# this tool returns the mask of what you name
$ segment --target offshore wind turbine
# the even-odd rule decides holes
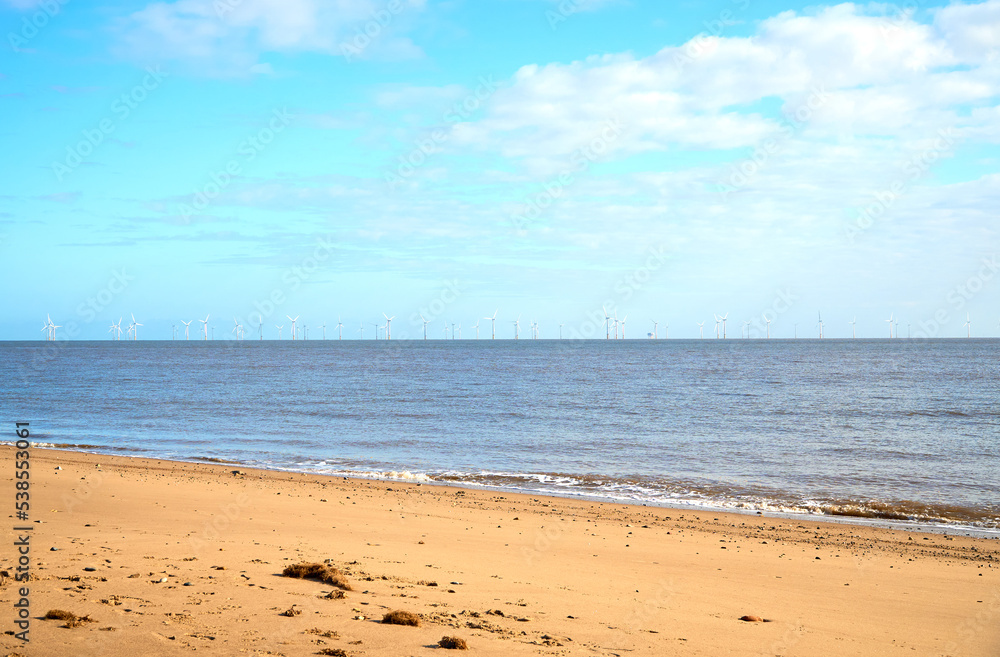
[[[476,331],[476,338],[474,339],[478,340],[479,338],[479,334],[480,320],[477,320],[477,322],[473,327]]]
[[[852,326],[852,339],[856,339],[856,315],[852,321],[853,322],[849,322]]]
[[[181,323],[185,325],[185,340],[189,340],[189,331],[190,325],[194,320],[189,321],[185,322],[186,321],[181,320]]]
[[[697,323],[699,327],[700,336],[700,340],[704,338],[703,331],[705,322],[700,322],[702,323]]]
[[[122,318],[121,316],[118,322],[115,326],[116,332],[116,340],[120,341],[120,340],[122,332],[121,326]]]
[[[395,316],[389,318],[384,312],[383,315],[386,319],[386,340],[391,340],[391,323],[392,319],[395,319]]]
[[[293,319],[288,315],[285,316],[291,321],[291,326],[292,340],[294,341],[296,338],[296,321],[298,320],[299,316]]]
[[[281,340],[283,325],[275,325],[279,332],[279,340]]]
[[[263,338],[263,332],[262,326],[263,328],[262,319],[262,314],[259,313],[258,317],[259,331],[259,340],[263,341],[262,340]]]
[[[617,317],[617,310],[615,310],[614,319],[613,317],[614,325],[614,339],[618,341],[618,333],[619,321]]]
[[[766,339],[770,339],[770,335],[769,328],[771,322],[770,318],[766,317],[765,316],[766,328]]]
[[[559,324],[559,339],[562,340],[562,327],[565,325],[563,324]]]
[[[967,313],[967,320],[964,325],[967,329],[967,338],[971,338],[971,318],[969,313]]]
[[[893,328],[894,314],[891,314],[889,319],[884,321],[890,324],[889,325],[889,338],[891,339],[893,336]]]
[[[338,330],[338,340],[342,340],[342,332],[343,324],[339,315],[338,318],[338,322],[337,326]]]
[[[135,317],[134,319],[134,314],[131,314],[132,318],[132,327],[133,341],[137,340],[137,327],[144,325],[135,321]]]
[[[532,339],[536,340],[538,336],[538,326],[537,322],[533,321],[532,322],[531,326],[532,332]]]
[[[515,329],[515,340],[519,340],[519,324],[520,314],[517,319],[513,322]]]
[[[365,323],[361,322],[359,331],[360,333],[360,339],[363,340],[363,336],[364,324]]]
[[[653,339],[658,339],[658,335],[657,331],[658,323],[656,320],[651,320],[654,325]]]
[[[492,325],[492,335],[491,339],[495,340],[495,325],[496,317],[498,312],[498,308],[492,317],[483,317],[486,319],[491,319]]]
[[[716,339],[719,339],[721,334],[720,329],[721,323],[721,319],[718,315],[713,313],[715,320],[715,327]]]
[[[727,338],[727,331],[726,329],[727,325],[728,313],[721,318],[722,326],[722,338],[725,339]]]
[[[821,315],[822,314],[818,312],[818,316],[819,338],[822,339],[824,338],[823,332],[824,324]]]
[[[234,317],[234,327],[232,332],[236,334],[236,339],[239,340],[241,339],[241,333],[240,331],[241,327],[238,320]]]
[[[746,339],[749,339],[750,335],[750,327],[752,323],[752,320],[747,320],[749,321],[744,322],[743,326],[745,327],[746,331]],[[741,335],[743,331],[741,327]]]
[[[326,340],[326,325],[325,320],[324,322],[321,326],[321,327],[323,330],[323,340]]]
[[[208,323],[210,315],[206,315],[206,318],[203,320],[199,320],[203,325],[204,336],[204,340],[208,341],[208,334],[209,332],[208,327]]]
[[[665,338],[663,339],[669,339],[669,324],[665,324]]]
[[[176,338],[176,325],[174,324],[172,324],[172,340],[175,340]]]
[[[626,337],[625,330],[625,328],[627,317],[627,313],[624,318],[621,320],[622,332],[622,337],[623,341]]]
[[[115,340],[115,332],[116,326],[114,322],[113,321],[110,325],[109,333],[113,334],[111,340]]]
[[[430,321],[423,318],[422,313],[418,313],[422,321],[423,325],[423,340],[427,341],[427,327]]]
[[[602,305],[602,309],[605,315],[606,335],[606,339],[610,339],[610,332],[611,318],[608,314],[605,308]]]

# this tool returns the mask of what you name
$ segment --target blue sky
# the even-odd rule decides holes
[[[59,338],[107,339],[109,322],[133,313],[143,325],[139,338],[170,338],[172,325],[211,313],[218,337],[229,337],[235,316],[250,327],[264,313],[265,336],[274,338],[287,313],[314,328],[343,320],[352,339],[360,325],[394,314],[393,338],[418,337],[422,311],[437,339],[446,323],[469,327],[498,308],[498,337],[512,337],[512,320],[538,321],[542,337],[603,335],[603,307],[628,318],[628,337],[645,337],[655,319],[675,337],[698,337],[698,321],[712,334],[715,314],[728,314],[730,338],[749,320],[751,335],[799,336],[815,336],[821,311],[827,337],[849,337],[854,316],[859,336],[882,337],[890,312],[900,320],[899,335],[964,336],[967,313],[975,336],[1000,336],[1000,260],[996,214],[1000,198],[1000,2],[814,5],[752,1],[675,4],[619,0],[508,0],[489,2],[410,0],[183,0],[155,3],[0,0],[4,44],[0,62],[0,132],[6,155],[0,162],[0,252],[4,269],[0,339],[38,339],[47,312],[60,325]]]

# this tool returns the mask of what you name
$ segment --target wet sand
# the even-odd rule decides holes
[[[181,463],[36,449],[31,452],[30,644],[12,637],[20,584],[8,578],[0,587],[4,634],[1,655],[145,655],[289,655],[336,654],[380,656],[450,654],[436,644],[445,635],[466,639],[470,653],[486,655],[1000,655],[1000,540],[910,532],[819,521],[645,507],[447,487],[262,471],[237,466]],[[354,589],[341,598],[329,584],[280,576],[288,564],[328,561],[344,573]],[[9,516],[0,569],[15,574],[18,520]],[[382,615],[394,609],[418,614],[420,627],[381,624]],[[14,448],[2,447],[5,486],[14,503]],[[52,608],[94,619],[70,629],[65,621],[41,619]],[[748,614],[768,622],[741,621]]]

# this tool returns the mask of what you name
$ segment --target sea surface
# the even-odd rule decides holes
[[[994,340],[703,340],[202,341],[0,342],[0,404],[13,440],[14,421],[30,422],[31,438],[39,444],[98,452],[182,460],[213,460],[280,470],[405,479],[652,504],[879,519],[1000,532],[1000,341]]]

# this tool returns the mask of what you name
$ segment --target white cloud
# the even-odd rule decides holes
[[[197,64],[199,70],[210,73],[245,73],[258,63],[259,54],[267,52],[318,52],[351,58],[379,57],[395,59],[421,56],[421,51],[402,33],[424,6],[424,0],[400,0],[397,11],[390,11],[387,4],[371,0],[177,0],[173,2],[155,2],[132,14],[119,25],[120,42],[119,47],[123,54],[133,57],[186,60]]]

